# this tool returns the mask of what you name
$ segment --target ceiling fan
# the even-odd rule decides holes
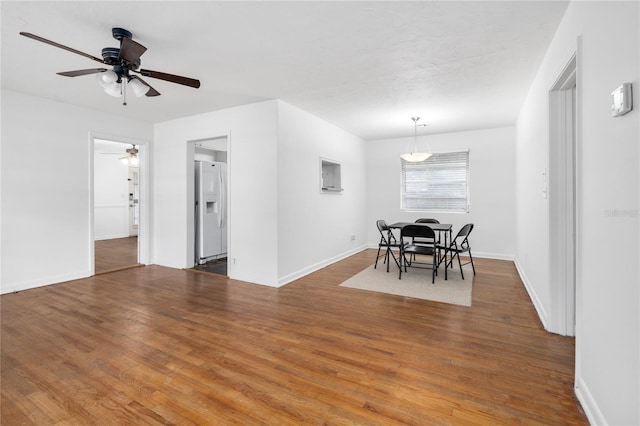
[[[139,159],[138,155],[139,151],[134,144],[129,148],[125,149],[126,155],[118,158],[122,162],[127,165],[136,166],[139,164]],[[122,152],[103,152],[100,154],[109,155],[122,155]]]
[[[132,39],[132,33],[122,28],[112,28],[112,36],[121,43],[119,48],[107,47],[102,49],[102,59],[61,44],[27,32],[19,32],[24,36],[74,53],[112,67],[112,69],[100,68],[78,70],[56,73],[63,76],[74,77],[95,74],[99,83],[104,89],[106,93],[116,97],[123,96],[123,105],[126,105],[126,90],[129,85],[137,97],[144,95],[149,97],[161,95],[138,75],[131,75],[133,73],[195,88],[200,88],[200,81],[192,78],[139,68],[141,64],[140,56],[148,49]]]

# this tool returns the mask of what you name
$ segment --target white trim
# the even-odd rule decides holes
[[[226,228],[227,234],[227,250],[226,257],[231,260],[233,256],[231,240],[232,217],[231,200],[231,195],[230,191],[232,179],[231,170],[231,130],[229,129],[226,133],[194,139],[185,140],[186,158],[186,172],[187,176],[186,201],[186,222],[187,235],[185,236],[187,241],[187,250],[185,254],[185,268],[192,268],[196,265],[195,256],[195,223],[194,219],[195,199],[195,183],[194,179],[195,173],[195,157],[196,143],[213,139],[226,139],[226,153],[227,175],[226,183],[227,191],[227,224]],[[232,262],[228,262],[227,267],[227,277],[232,278],[232,274],[235,274],[234,267]]]
[[[576,173],[577,161],[576,102],[577,54],[574,53],[548,92],[549,116],[549,170],[547,183],[549,196],[548,208],[549,222],[549,279],[552,295],[551,315],[549,319],[550,331],[563,335],[575,336],[576,274],[576,212],[577,208],[576,197],[576,188],[578,180]]]
[[[473,258],[480,258],[500,260],[510,261],[515,262],[515,255],[511,254],[485,252],[482,252],[472,251],[472,254]]]
[[[95,251],[94,247],[95,237],[95,230],[94,161],[95,139],[106,140],[126,144],[137,145],[139,150],[140,196],[139,200],[140,216],[140,224],[138,230],[138,263],[148,265],[152,263],[151,254],[152,243],[151,226],[151,190],[150,173],[151,165],[149,159],[149,141],[116,135],[111,135],[99,132],[89,131],[88,135],[89,141],[89,175],[88,179],[89,201],[88,207],[89,225],[88,243],[90,276],[95,275]]]
[[[489,259],[510,261],[515,262],[515,255],[511,254],[499,253],[484,252],[480,252],[472,251],[472,255],[474,259],[477,258],[482,258]],[[371,249],[378,250],[378,243],[369,243],[365,249]],[[393,248],[390,250],[398,251],[397,249]]]
[[[97,237],[94,238],[94,241],[100,241],[113,239],[128,238],[131,236],[127,233],[124,234],[115,234]]]
[[[363,251],[370,247],[363,245],[343,253],[321,261],[280,278],[278,278],[278,283],[275,287],[281,287],[307,275],[325,267]]]
[[[28,290],[39,287],[48,286],[79,279],[87,278],[93,275],[89,270],[85,270],[53,276],[49,276],[32,281],[16,282],[12,283],[8,286],[2,285],[1,294],[5,294]]]
[[[593,396],[588,387],[582,378],[577,378],[574,390],[577,397],[585,413],[590,424],[595,425],[606,425],[610,424],[606,420],[602,412],[599,408],[594,397]]]
[[[520,264],[517,258],[514,261],[516,268],[521,280],[522,281],[537,312],[539,318],[542,323],[545,330],[549,331],[548,322],[549,322],[548,315],[544,307],[529,280],[525,273],[523,268]]]

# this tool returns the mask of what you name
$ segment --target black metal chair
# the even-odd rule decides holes
[[[437,219],[433,218],[420,218],[414,221],[414,223],[434,223],[438,224],[440,223]],[[429,245],[433,244],[433,240],[431,241],[423,239],[418,238],[414,238],[412,243],[419,244],[423,243]],[[436,242],[440,242],[438,241],[436,240]]]
[[[434,218],[420,218],[416,220],[415,223],[440,223],[439,220],[438,220]]]
[[[406,225],[401,229],[400,238],[400,268],[399,279],[401,279],[402,273],[402,265],[407,273],[407,267],[427,268],[432,269],[432,283],[435,283],[435,277],[437,274],[437,268],[438,248],[435,242],[435,233],[430,227],[422,225]],[[431,267],[419,265],[428,265],[425,263],[417,262],[414,257],[419,254],[422,255],[430,255],[432,258]],[[413,243],[414,238],[419,238],[422,242],[418,244]],[[431,241],[431,244],[426,243],[423,241]],[[408,239],[411,243],[405,243]]]
[[[455,257],[457,257],[461,274],[464,280],[464,276],[462,266],[471,263],[474,275],[476,273],[471,252],[471,248],[468,239],[469,235],[475,226],[471,223],[463,226],[458,233],[452,240],[448,247],[438,246],[438,248],[446,251],[451,253],[451,258],[445,262],[445,267],[449,266],[453,267],[453,261]],[[468,253],[470,261],[465,263],[461,263],[460,254],[462,253]]]
[[[387,272],[389,272],[389,253],[399,268],[401,267],[400,263],[393,253],[392,248],[400,249],[401,244],[397,240],[385,220],[377,220],[376,224],[380,234],[380,239],[378,251],[374,267],[376,269],[381,250],[384,249],[384,261],[387,265]]]

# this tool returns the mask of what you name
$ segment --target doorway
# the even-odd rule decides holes
[[[550,275],[554,304],[554,328],[560,335],[575,336],[576,321],[577,255],[577,233],[578,169],[577,96],[577,63],[575,54],[556,81],[549,93],[549,128],[550,132],[549,145],[549,209]]]
[[[99,274],[139,266],[139,244],[138,237],[140,225],[140,175],[138,151],[136,145],[112,140],[94,138],[93,143],[93,212],[94,274]]]
[[[198,271],[223,275],[227,276],[228,232],[229,215],[228,202],[228,136],[222,136],[192,141],[188,142],[188,193],[189,211],[193,212],[193,219],[189,227],[190,231],[189,257],[192,261],[193,269]]]

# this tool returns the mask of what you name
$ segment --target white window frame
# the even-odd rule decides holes
[[[401,158],[401,211],[423,211],[457,213],[468,213],[470,206],[470,181],[469,164],[470,150],[450,152],[434,153],[429,159],[421,162],[407,162]]]

